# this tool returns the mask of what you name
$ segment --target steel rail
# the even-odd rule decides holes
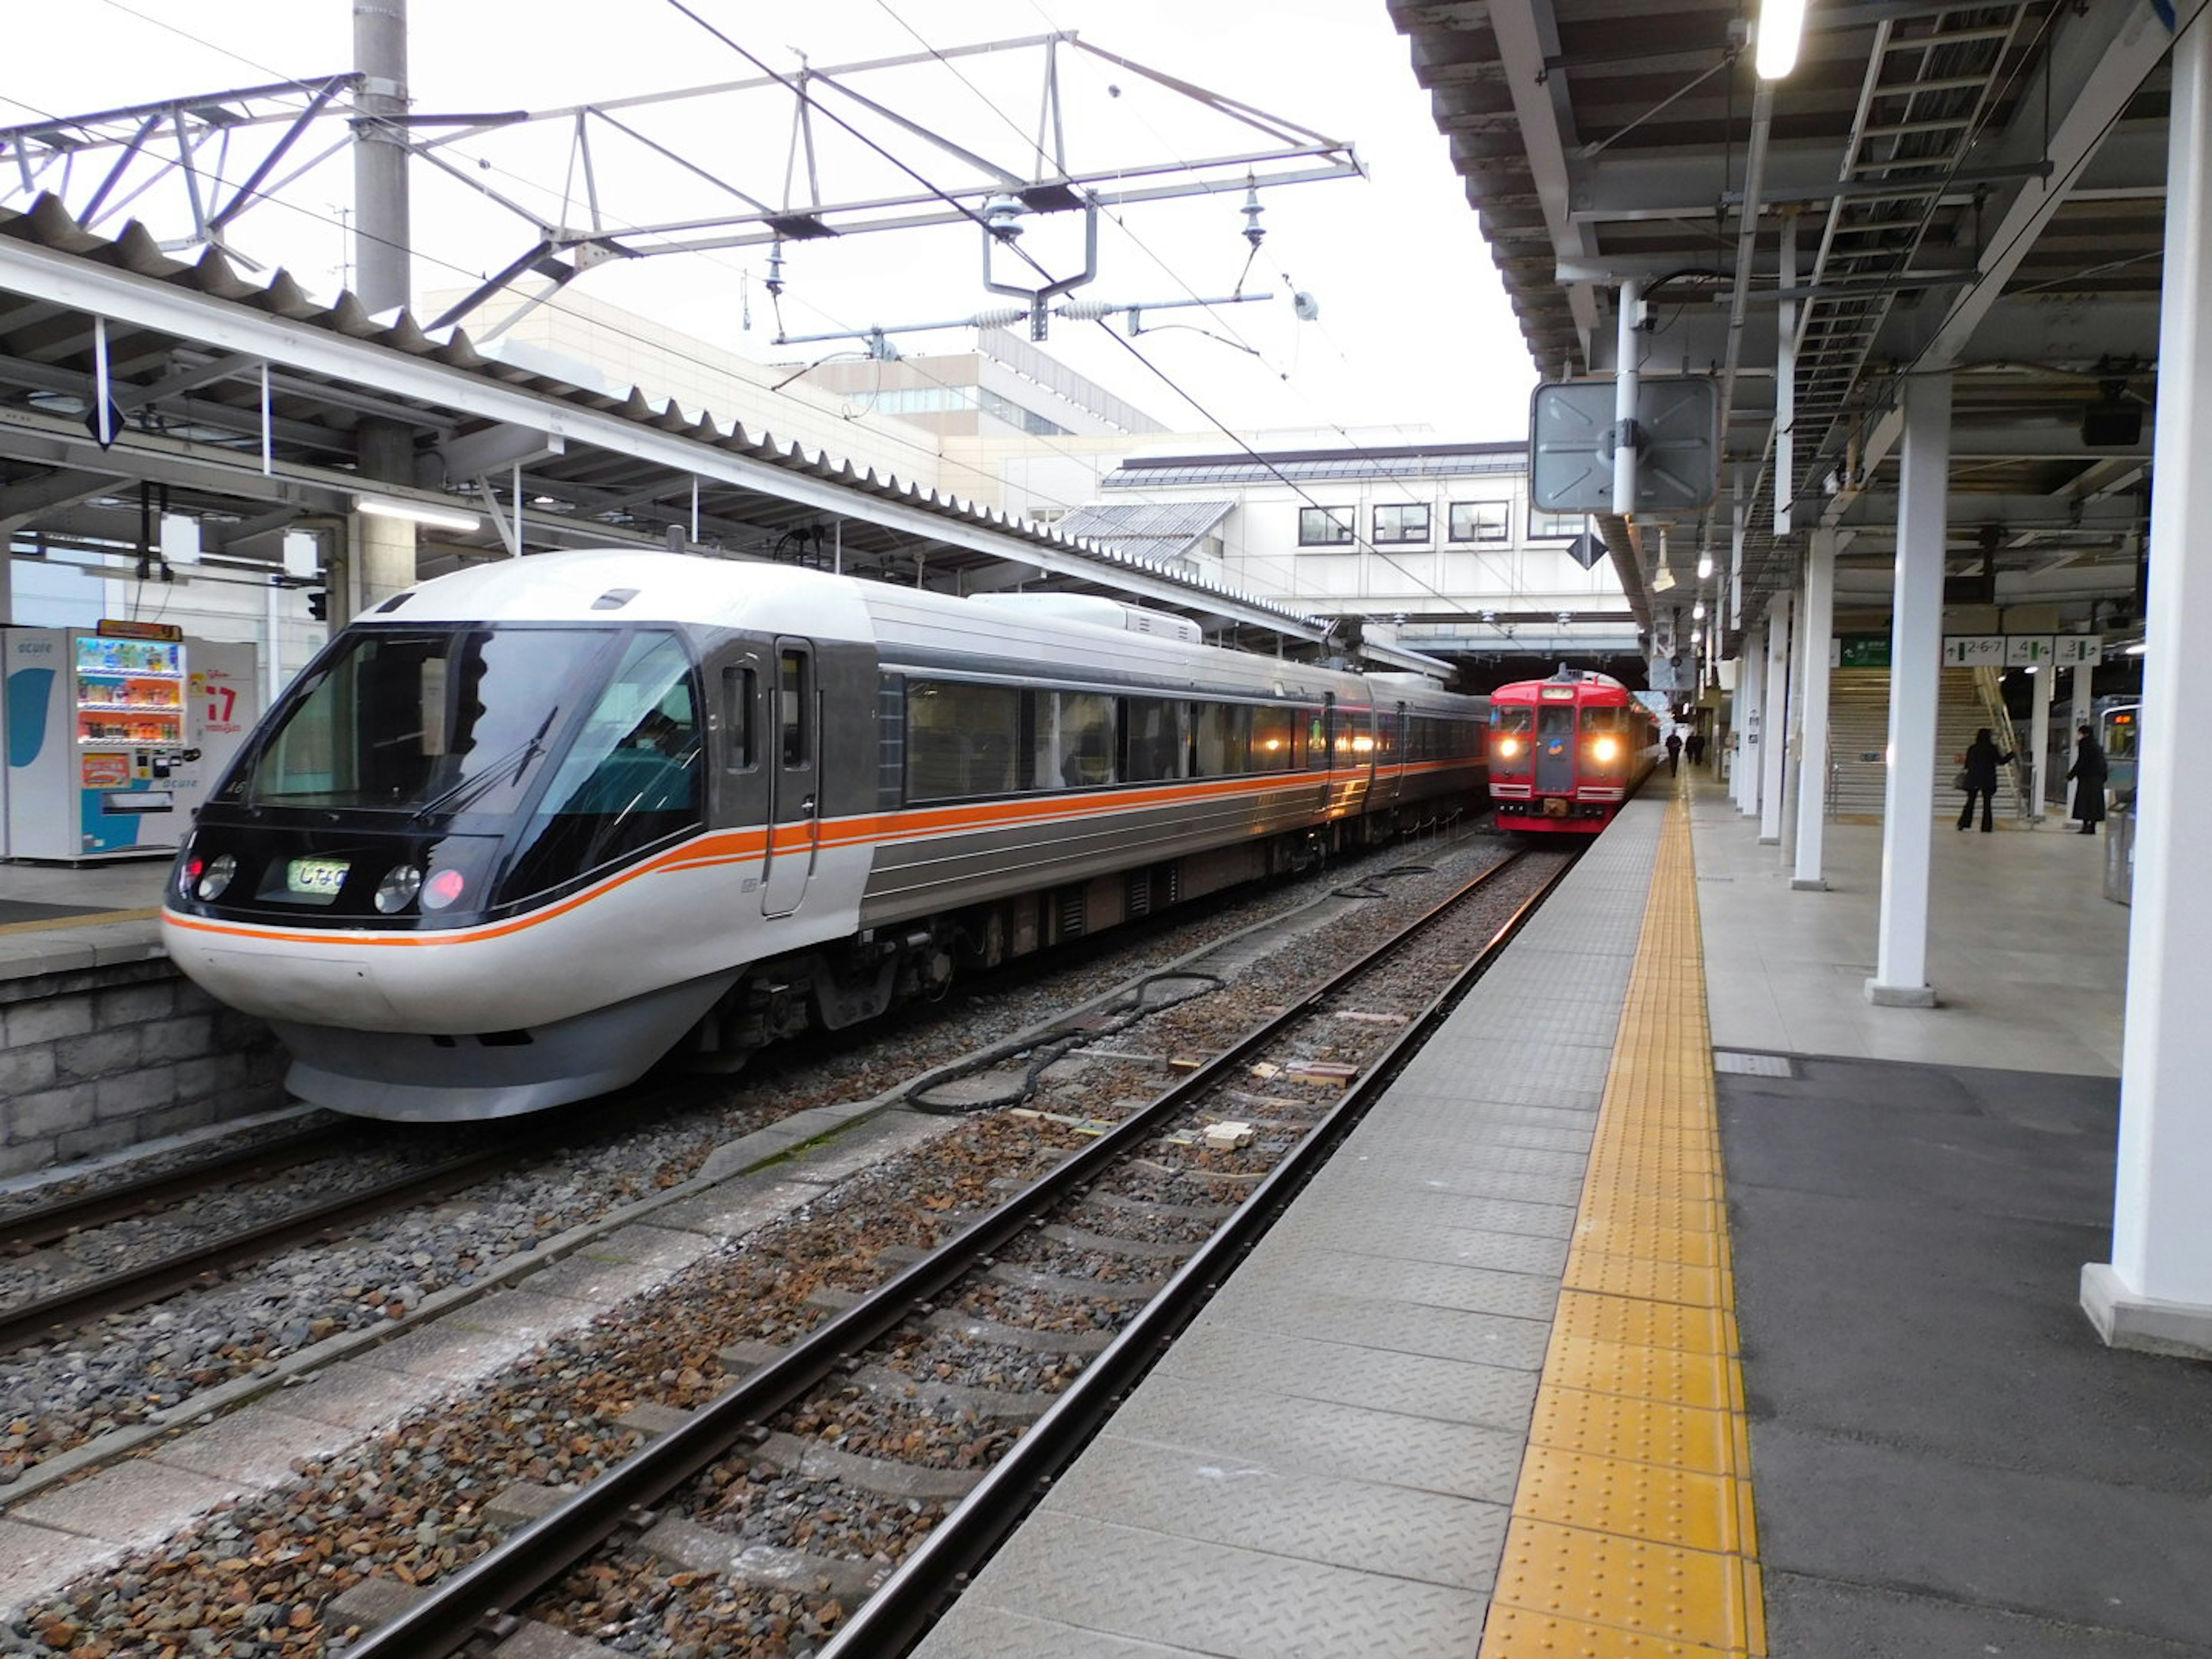
[[[310,1160],[358,1131],[357,1125],[324,1125],[183,1170],[137,1180],[32,1210],[0,1221],[0,1255],[21,1254],[76,1231],[85,1231],[136,1216],[154,1213],[214,1186],[279,1172]]]
[[[1105,1425],[1125,1397],[1214,1295],[1240,1259],[1257,1243],[1368,1113],[1403,1066],[1495,961],[1572,866],[1571,859],[1514,913],[1469,964],[1347,1089],[1343,1099],[1254,1189],[1253,1193],[992,1468],[977,1486],[841,1628],[817,1659],[892,1659],[908,1651],[958,1594],[964,1583],[1045,1495],[1049,1486]]]
[[[219,1240],[212,1244],[149,1266],[104,1276],[75,1290],[0,1310],[0,1353],[65,1333],[102,1315],[146,1304],[196,1284],[214,1284],[226,1271],[258,1261],[294,1243],[337,1236],[351,1224],[446,1192],[515,1162],[516,1152],[511,1146],[470,1154]]]
[[[822,1326],[551,1510],[426,1593],[418,1602],[347,1648],[348,1659],[442,1659],[473,1648],[488,1650],[516,1633],[520,1608],[609,1540],[641,1534],[659,1519],[659,1504],[715,1463],[765,1432],[764,1424],[835,1375],[840,1362],[889,1333],[1027,1229],[1036,1213],[1087,1186],[1193,1100],[1229,1079],[1241,1064],[1389,953],[1528,856],[1524,848],[1491,867],[1011,1198]],[[1491,960],[1560,877],[1521,908],[1481,955],[1350,1091],[1328,1123],[1352,1100],[1367,1101],[1372,1080]],[[1170,1282],[1193,1300],[1166,1328],[1171,1336],[1218,1282],[1219,1270],[1194,1271],[1200,1259],[1215,1264],[1224,1258],[1201,1250]],[[1124,1334],[1066,1391],[1099,1398],[1091,1380],[1113,1355],[1158,1345],[1158,1336],[1132,1343]],[[941,1591],[915,1589],[904,1566],[878,1593],[878,1599],[907,1579],[896,1605],[933,1606]],[[1009,1460],[1049,1424],[1075,1422],[1065,1396],[1018,1443]],[[994,1472],[944,1525],[978,1508],[977,1498],[1009,1483]],[[1311,1134],[1291,1156],[1304,1167],[1323,1149]],[[1012,1523],[1010,1517],[981,1545],[961,1547],[962,1559],[987,1548]],[[1285,1192],[1272,1176],[1255,1191]],[[854,1652],[842,1634],[831,1650]],[[1073,1438],[1073,1428],[1051,1437],[1056,1442]],[[988,1519],[963,1524],[989,1529]]]

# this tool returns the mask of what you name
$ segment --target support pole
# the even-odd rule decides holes
[[[1615,373],[1616,446],[1613,458],[1613,499],[1615,512],[1626,519],[1633,518],[1638,485],[1638,447],[1634,436],[1639,381],[1638,358],[1641,342],[1636,323],[1641,306],[1639,281],[1632,278],[1623,280],[1619,292]]]
[[[1814,529],[1808,538],[1803,582],[1803,604],[1798,628],[1801,659],[1803,665],[1799,788],[1793,890],[1824,890],[1824,836],[1829,756],[1830,646],[1832,629],[1836,532],[1831,528]]]
[[[2038,666],[2033,677],[2033,702],[2031,729],[2032,779],[2033,796],[2027,816],[2033,822],[2040,823],[2046,815],[2045,806],[2050,793],[2046,770],[2050,764],[2051,709],[2057,671],[2048,663]]]
[[[366,121],[355,124],[355,190],[356,296],[372,314],[410,303],[410,211],[404,131]],[[404,115],[407,110],[407,0],[353,0],[355,70],[365,77],[354,100],[362,116]]]
[[[1937,1000],[1927,976],[1929,869],[1932,836],[1952,384],[1947,373],[1907,376],[1900,398],[1904,422],[1891,649],[1891,678],[1876,974],[1864,983],[1866,998],[1876,1006],[1929,1007]]]
[[[2198,842],[2212,816],[2212,769],[2200,763],[2195,687],[2212,617],[2212,468],[2190,463],[2212,438],[2212,27],[2185,27],[2173,45],[2154,454],[2181,459],[2154,472],[2141,742],[2112,1261],[2084,1267],[2081,1299],[2101,1336],[2111,1346],[2212,1358],[2212,1103],[2203,1083],[2212,1073],[2212,989],[2204,973],[2203,941],[2212,935],[2212,884],[2203,879]]]
[[[1757,814],[1761,767],[1763,715],[1762,699],[1764,659],[1765,653],[1765,631],[1763,626],[1747,634],[1742,652],[1737,661],[1737,700],[1741,714],[1735,776],[1735,800],[1739,812],[1747,816]]]
[[[1782,842],[1785,757],[1790,716],[1788,680],[1790,630],[1790,598],[1786,592],[1775,594],[1769,602],[1762,713],[1761,775],[1759,800],[1761,845],[1779,846]]]

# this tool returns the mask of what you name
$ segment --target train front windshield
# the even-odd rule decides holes
[[[600,681],[617,636],[608,630],[365,630],[347,635],[261,747],[233,799],[251,805],[366,810],[417,814],[456,807],[494,811],[511,805],[576,700]]]
[[[445,919],[559,891],[702,823],[704,723],[693,654],[672,631],[466,626],[441,629],[362,628],[343,635],[218,794],[194,840],[202,855],[228,852],[241,866],[230,902],[313,905],[332,917],[370,912],[376,875],[395,859],[457,872],[438,892]],[[222,808],[246,810],[249,818],[225,820]],[[377,909],[404,919],[412,906]],[[319,886],[297,873],[311,864]]]

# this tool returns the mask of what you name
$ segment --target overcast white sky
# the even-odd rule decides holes
[[[1181,328],[1141,336],[1142,354],[1223,423],[1246,429],[1341,426],[1375,443],[1393,426],[1456,438],[1519,438],[1534,375],[1480,230],[1381,0],[812,0],[795,7],[744,0],[687,0],[714,27],[785,72],[805,53],[817,66],[1072,28],[1088,42],[1357,146],[1372,176],[1263,191],[1268,237],[1244,286],[1275,293],[1272,303],[1159,315],[1236,337],[1257,356]],[[351,0],[70,0],[65,6],[10,7],[0,122],[78,112],[350,68]],[[750,64],[663,0],[574,7],[531,0],[411,0],[410,87],[418,111],[542,109],[753,76]],[[981,289],[980,232],[963,227],[792,246],[782,323],[793,334],[961,317],[1012,303]],[[1136,207],[1102,231],[1099,276],[1079,296],[1121,302],[1229,294],[1246,267],[1240,193]],[[573,288],[765,361],[805,361],[836,347],[775,347],[760,248],[602,267]],[[1063,68],[1073,164],[1125,164],[1243,149],[1250,134],[1194,120],[1128,74],[1079,56]],[[961,79],[938,64],[866,83],[904,112],[1011,164],[1034,157],[1039,54],[988,64],[963,59]],[[788,99],[755,95],[637,120],[740,189],[781,200],[787,154]],[[417,164],[416,300],[495,269],[530,244],[524,223]],[[234,243],[323,289],[339,281],[351,163],[340,155],[239,222]],[[1094,324],[1055,321],[1048,349],[1176,429],[1203,429],[1206,419]],[[564,136],[543,129],[489,136],[461,147],[488,185],[553,216],[571,161]],[[616,223],[715,211],[715,192],[658,162],[605,150],[598,168],[601,205]],[[819,152],[827,196],[851,196],[890,181],[827,126]],[[1055,273],[1080,261],[1052,224],[1024,243]],[[899,153],[935,183],[953,183],[957,165],[912,140]],[[141,204],[157,232],[175,234],[182,196]],[[962,335],[898,336],[908,354],[959,349]],[[1316,297],[1318,323],[1292,319],[1293,288]]]

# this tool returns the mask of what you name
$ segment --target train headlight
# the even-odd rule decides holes
[[[236,874],[237,860],[233,854],[222,854],[210,862],[199,877],[194,890],[202,902],[212,902],[225,891]]]
[[[1517,739],[1510,737],[1498,739],[1496,751],[1503,758],[1511,759],[1521,752],[1522,746]]]
[[[465,886],[465,879],[459,870],[448,867],[438,870],[422,884],[421,903],[425,911],[441,911],[448,908],[459,898]]]
[[[1618,758],[1621,751],[1620,743],[1616,738],[1607,736],[1598,738],[1592,744],[1593,758],[1601,763],[1609,763]]]
[[[413,864],[402,864],[395,866],[386,873],[375,890],[374,902],[380,913],[390,915],[401,911],[415,900],[422,885],[422,872]]]

